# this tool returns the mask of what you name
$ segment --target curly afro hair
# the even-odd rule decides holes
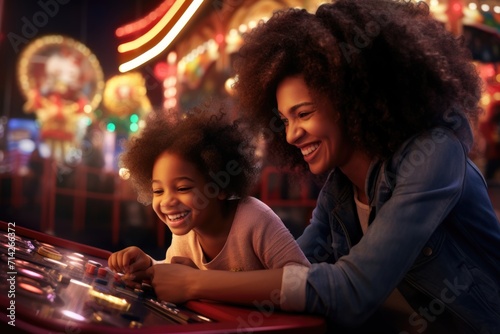
[[[243,197],[249,194],[256,181],[260,171],[253,141],[254,136],[249,127],[240,121],[231,120],[221,106],[216,107],[212,105],[206,108],[196,107],[186,113],[180,113],[174,111],[150,113],[145,127],[138,136],[132,137],[125,145],[125,149],[120,158],[121,167],[127,168],[133,185],[138,194],[138,201],[146,205],[151,203],[152,199],[151,183],[153,166],[159,155],[166,151],[177,154],[197,166],[198,170],[206,177],[207,182],[214,182],[213,176],[232,168],[228,183],[221,185],[220,191],[226,194],[227,198]],[[234,166],[237,166],[238,173],[234,173]]]
[[[383,0],[338,0],[333,3],[321,5],[314,15],[302,9],[287,9],[278,11],[265,23],[261,23],[244,37],[244,44],[235,58],[234,68],[238,79],[235,87],[242,110],[260,127],[273,134],[266,137],[270,161],[281,166],[307,167],[298,149],[286,143],[284,129],[277,114],[276,87],[286,77],[296,75],[303,77],[313,97],[326,96],[340,116],[345,133],[355,146],[365,151],[371,156],[384,159],[390,156],[402,143],[415,134],[440,124],[453,128],[468,150],[472,142],[470,122],[476,121],[480,111],[478,104],[481,95],[482,83],[463,40],[448,32],[442,24],[431,17],[426,3],[415,4],[409,1]]]

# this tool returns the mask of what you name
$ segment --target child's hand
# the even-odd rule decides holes
[[[152,261],[150,257],[140,249],[138,247],[132,246],[119,251],[114,253],[110,256],[108,260],[108,267],[116,272],[123,273],[124,275],[123,279],[133,280],[136,273],[145,271],[147,269],[152,265]]]

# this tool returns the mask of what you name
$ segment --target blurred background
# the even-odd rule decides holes
[[[138,204],[134,191],[117,164],[124,142],[139,132],[148,113],[174,108],[181,112],[211,97],[225,100],[229,106],[234,105],[232,66],[232,57],[241,45],[243,34],[271,16],[276,9],[299,6],[313,12],[323,2],[315,0],[110,0],[0,0],[0,220],[112,251],[131,245],[138,245],[158,259],[162,258],[171,238],[170,232],[156,217],[151,207]],[[485,175],[495,207],[500,209],[500,0],[433,0],[427,2],[432,14],[457,36],[463,36],[485,85],[481,105],[484,111],[476,128],[476,142],[471,157]],[[291,180],[291,176],[265,163],[261,179],[253,194],[271,206],[296,237],[308,222],[319,188],[313,180]]]

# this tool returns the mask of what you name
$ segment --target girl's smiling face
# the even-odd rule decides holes
[[[312,173],[319,174],[326,172],[335,167],[340,167],[348,161],[352,152],[350,144],[344,137],[338,121],[338,115],[326,101],[314,101],[302,76],[292,76],[284,79],[277,87],[276,95],[278,111],[285,125],[287,142],[299,148]]]
[[[153,167],[152,176],[152,188],[153,196],[152,205],[153,209],[158,216],[169,228],[175,235],[183,235],[192,230],[208,231],[218,224],[221,210],[222,194],[214,195],[213,192],[207,192],[207,186],[208,182],[194,164],[183,159],[180,155],[171,153],[166,151],[158,157]]]

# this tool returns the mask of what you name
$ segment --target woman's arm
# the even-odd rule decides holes
[[[159,264],[150,267],[147,271],[157,296],[161,300],[177,303],[182,303],[191,300],[204,299],[243,305],[254,305],[255,303],[270,302],[275,306],[280,306],[280,294],[283,269],[277,269],[241,272],[234,272],[214,270],[197,270],[185,265],[171,264]]]

